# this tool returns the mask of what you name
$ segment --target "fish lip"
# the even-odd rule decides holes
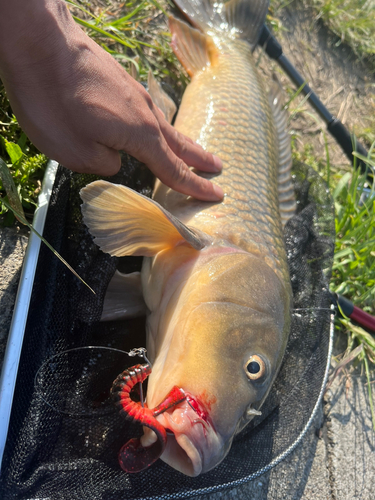
[[[171,465],[168,459],[171,452],[178,446],[187,457],[187,462],[191,467],[188,469],[179,468],[174,465],[176,469],[192,477],[195,477],[202,473],[203,467],[203,454],[201,449],[193,443],[193,441],[185,434],[177,435],[172,431],[171,435],[167,435],[167,443],[166,448],[160,458],[170,465]]]
[[[217,463],[216,458],[220,453],[222,443],[221,438],[217,434],[213,424],[205,407],[200,400],[189,393],[185,391],[186,399],[180,403],[157,416],[157,420],[163,425],[167,433],[167,443],[164,451],[160,458],[169,465],[188,476],[195,477],[204,472],[206,472],[213,467],[212,462],[212,458]]]

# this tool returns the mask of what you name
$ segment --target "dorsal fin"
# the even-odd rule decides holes
[[[292,156],[290,138],[287,125],[288,117],[287,113],[283,107],[282,103],[283,91],[280,84],[274,75],[274,81],[269,94],[270,103],[273,114],[279,146],[279,166],[278,181],[279,201],[280,213],[283,226],[285,226],[286,222],[295,214],[296,206],[294,187],[291,176],[292,160]]]

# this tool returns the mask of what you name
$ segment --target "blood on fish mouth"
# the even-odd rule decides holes
[[[207,423],[208,417],[208,413],[204,410],[203,409],[202,404],[201,404],[189,394],[186,395],[186,400],[190,407],[198,414],[199,418],[203,420]]]
[[[189,394],[186,395],[186,400],[189,406],[197,413],[198,417],[198,418],[193,420],[192,423],[194,424],[198,424],[198,423],[202,424],[206,432],[207,431],[208,431],[210,425],[212,428],[212,422],[210,421],[208,413],[203,408],[202,404],[201,404]]]

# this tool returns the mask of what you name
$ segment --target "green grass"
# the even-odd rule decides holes
[[[308,164],[327,181],[330,177],[330,187],[335,207],[335,222],[336,236],[334,262],[332,271],[331,288],[334,292],[345,296],[351,300],[354,304],[371,314],[375,315],[375,196],[374,187],[370,187],[366,173],[362,174],[355,166],[348,172],[338,172],[329,165],[329,159],[325,161],[316,157],[311,145],[305,145],[302,151],[293,150],[293,157],[297,160]],[[369,167],[375,166],[375,162],[371,159],[371,151],[375,147],[374,143],[367,161]]]
[[[17,120],[12,114],[3,88],[0,88],[0,156],[7,166],[14,180],[18,196],[21,202],[22,207],[27,217],[31,219],[36,206],[37,197],[39,193],[44,172],[47,161],[47,158],[38,151],[30,142],[19,126]],[[11,226],[15,221],[14,215],[4,204],[0,202],[0,220],[4,226]],[[3,199],[8,200],[7,194],[0,177],[0,194]]]
[[[375,7],[372,0],[305,0],[306,3],[313,6],[317,12],[317,18],[322,20],[331,30],[338,38],[337,44],[346,43],[352,48],[359,58],[366,57],[371,65],[373,70],[375,70]]]
[[[165,1],[149,0],[131,0],[125,4],[121,4],[119,10],[114,10],[110,3],[108,7],[98,12],[93,8],[91,2],[85,2],[85,6],[71,0],[66,0],[77,23],[81,25],[89,35],[103,48],[110,53],[130,72],[132,65],[137,70],[140,81],[146,81],[149,68],[153,71],[156,78],[165,79],[174,86],[183,87],[187,84],[186,75],[181,71],[170,45],[171,38],[166,21],[167,5]]]
[[[351,47],[354,52],[359,59],[365,59],[374,72],[375,70],[375,8],[373,0],[299,0],[304,6],[313,8],[316,16],[315,20],[321,20],[337,38],[336,43],[337,46],[344,43]],[[290,6],[291,10],[297,0],[270,0],[270,13],[268,17],[268,21],[276,34],[284,30],[279,15],[283,8]]]
[[[371,314],[375,314],[375,194],[373,189],[368,191],[364,188],[367,184],[365,175],[360,175],[360,171],[354,168],[352,172],[344,174],[333,190],[336,214],[336,238],[335,258],[333,268],[333,273],[331,285],[335,292],[350,297],[353,303]]]

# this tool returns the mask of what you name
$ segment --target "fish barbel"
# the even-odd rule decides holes
[[[291,160],[285,113],[281,108],[278,88],[267,93],[255,66],[252,54],[268,8],[264,1],[232,0],[226,4],[214,4],[207,0],[176,0],[177,4],[197,29],[171,17],[172,47],[192,78],[184,94],[175,124],[177,129],[223,159],[223,172],[214,179],[226,192],[222,203],[203,202],[176,192],[157,181],[152,201],[126,188],[101,181],[94,182],[82,190],[84,219],[99,246],[113,255],[145,255],[141,276],[142,293],[147,309],[147,349],[153,368],[148,382],[147,403],[151,409],[162,402],[174,386],[181,388],[187,396],[186,400],[158,416],[157,420],[169,431],[166,448],[161,458],[177,470],[193,477],[216,466],[228,453],[234,436],[257,415],[277,375],[286,346],[290,325],[291,289],[283,237],[283,223],[293,214],[294,203],[290,172]],[[147,427],[141,441],[144,447],[152,446],[157,437]]]

